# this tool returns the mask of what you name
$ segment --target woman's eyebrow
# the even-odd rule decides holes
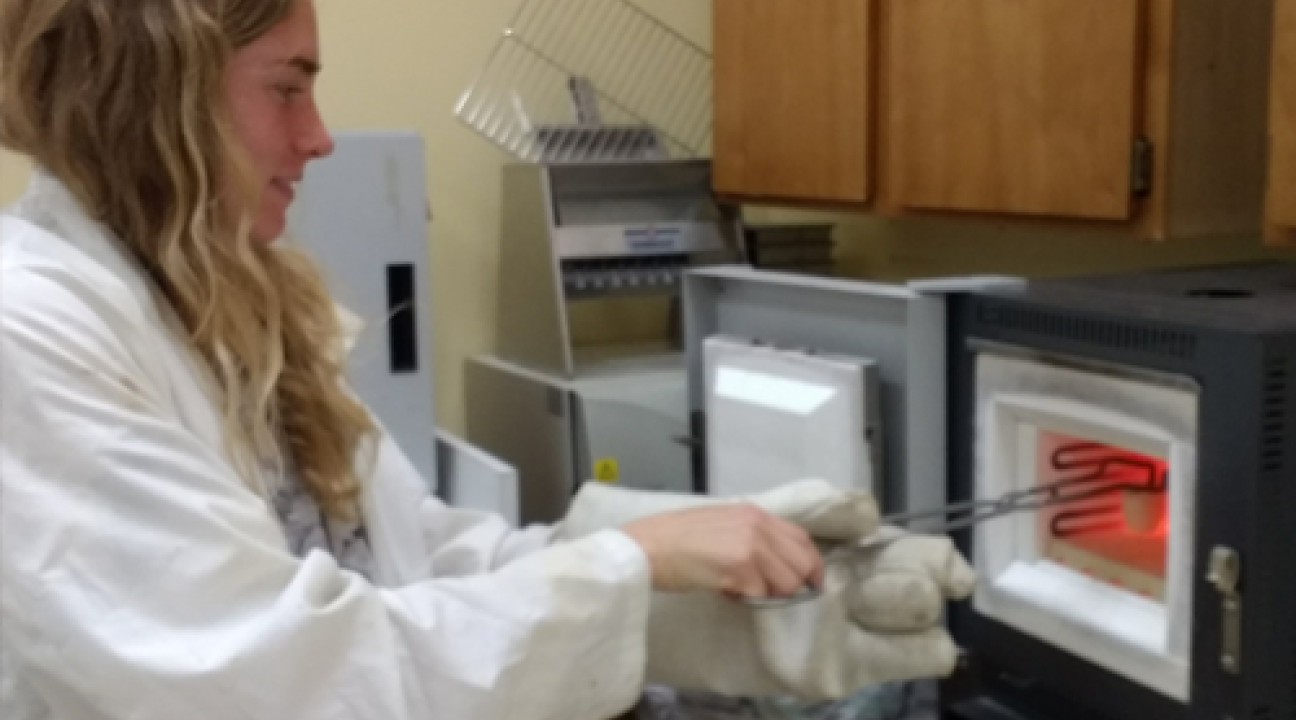
[[[322,69],[320,63],[313,59],[303,56],[293,56],[295,57],[279,60],[274,65],[285,65],[296,69],[307,75],[312,76],[318,75]]]

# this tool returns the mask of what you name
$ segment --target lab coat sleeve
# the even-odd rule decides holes
[[[522,529],[514,529],[497,513],[449,507],[425,490],[426,482],[387,434],[383,433],[373,473],[374,489],[381,493],[370,498],[371,505],[387,504],[404,498],[419,505],[419,529],[429,556],[423,559],[424,575],[432,577],[461,577],[496,571],[516,560],[548,547],[557,535],[555,526],[535,525]],[[387,515],[399,515],[399,508],[391,508]]]
[[[392,589],[377,588],[317,551],[300,560],[288,553],[280,528],[262,500],[242,484],[222,459],[174,421],[134,359],[113,309],[89,286],[51,273],[8,269],[0,279],[0,484],[3,491],[0,600],[6,649],[57,717],[147,720],[323,720],[595,719],[614,716],[635,702],[644,672],[644,636],[650,585],[646,560],[631,540],[616,531],[536,550],[510,562],[483,562],[476,568],[494,573],[435,578]],[[473,544],[461,533],[444,548]],[[479,556],[503,558],[498,547]],[[445,509],[430,505],[431,521]]]
[[[512,530],[499,515],[474,511],[447,508],[437,499],[429,498],[424,505],[424,526],[428,544],[433,550],[433,575],[438,576],[456,576],[496,570],[518,559],[549,546],[555,540],[556,526],[534,525],[521,530]]]

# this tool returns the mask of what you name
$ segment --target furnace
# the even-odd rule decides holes
[[[982,577],[973,602],[953,608],[950,626],[967,655],[957,675],[942,687],[942,713],[947,720],[1219,720],[1291,720],[1296,717],[1296,488],[1296,265],[1270,264],[1033,283],[1021,292],[964,294],[951,298],[950,393],[951,501],[1032,492],[1032,510],[963,530],[957,538]]]

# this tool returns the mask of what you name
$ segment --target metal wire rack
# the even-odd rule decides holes
[[[711,58],[708,52],[626,0],[527,0],[503,35],[484,68],[456,105],[455,116],[481,135],[523,161],[548,163],[708,157],[711,150],[712,98]]]

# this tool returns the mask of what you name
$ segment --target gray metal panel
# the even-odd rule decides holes
[[[518,474],[515,468],[446,431],[440,430],[434,434],[439,477],[442,482],[442,499],[453,507],[487,511],[502,515],[514,528],[520,524],[520,494]]]
[[[552,209],[548,204],[547,170],[544,166],[508,165],[503,168],[503,194],[501,220],[501,254],[499,276],[499,302],[496,321],[498,353],[503,357],[570,377],[574,367],[560,271],[551,243]]]
[[[706,338],[718,334],[768,342],[776,345],[873,359],[877,363],[883,436],[881,499],[889,511],[940,506],[946,497],[946,448],[945,301],[942,296],[921,294],[911,287],[836,280],[731,267],[688,272],[685,281],[685,320],[692,411],[705,409],[703,347]]]
[[[578,453],[575,478],[577,482],[593,478],[595,463],[607,459],[616,461],[619,471],[617,482],[620,486],[644,490],[690,493],[692,486],[689,449],[679,441],[689,435],[687,380],[682,364],[669,368],[633,368],[618,376],[570,381],[575,400]]]
[[[649,358],[614,368],[605,366],[600,377],[572,380],[490,356],[471,359],[467,365],[468,440],[516,467],[520,474],[522,522],[554,522],[565,514],[572,494],[579,485],[594,477],[595,462],[614,459],[619,470],[617,485],[645,490],[691,492],[692,481],[688,448],[679,441],[688,434],[687,380],[677,355],[673,364],[666,358]]]
[[[905,494],[901,496],[905,510],[938,507],[944,504],[948,498],[947,335],[947,304],[943,296],[917,295],[908,305],[908,319],[905,350],[904,409],[906,426],[904,432],[907,443],[904,471],[907,481]],[[924,524],[918,523],[914,527],[921,528]],[[884,424],[884,443],[887,430]]]
[[[520,518],[522,523],[555,522],[565,514],[574,486],[572,418],[572,397],[562,382],[493,357],[470,359],[466,369],[467,438],[473,444],[513,465],[520,474]]]
[[[427,436],[435,426],[433,385],[427,182],[423,141],[417,133],[397,131],[371,132],[348,131],[335,134],[337,149],[331,157],[311,163],[293,209],[290,234],[296,242],[319,261],[339,302],[362,318],[367,328],[352,353],[349,374],[351,384],[434,490],[437,478],[434,449]],[[416,370],[394,372],[391,354],[388,267],[412,265],[416,330]]]
[[[621,300],[636,298],[648,307],[677,294],[677,275],[683,267],[710,265],[741,257],[740,220],[735,208],[715,204],[709,188],[710,161],[664,161],[617,165],[507,165],[502,170],[501,253],[496,331],[499,357],[566,378],[586,376],[590,368],[577,356],[585,347],[575,348],[571,314],[574,303],[612,297]],[[664,198],[675,203],[683,196],[705,210],[667,222],[634,221],[636,204],[649,205]],[[599,209],[597,224],[558,226],[559,204],[576,198]],[[603,344],[585,337],[584,344]]]

